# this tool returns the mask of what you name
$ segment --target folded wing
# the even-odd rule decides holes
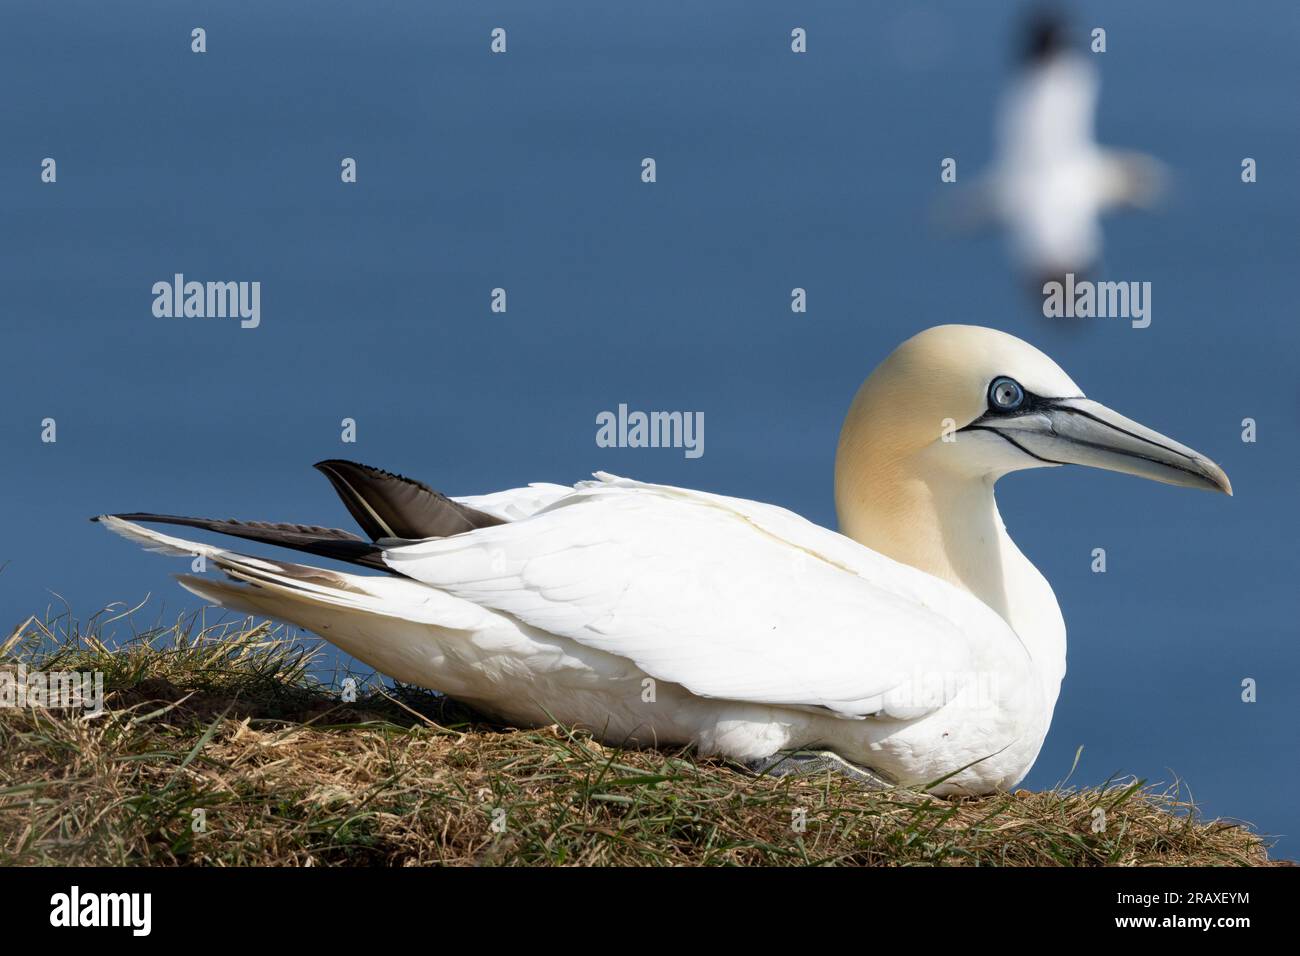
[[[780,508],[604,476],[527,518],[454,537],[389,548],[382,556],[391,569],[469,602],[512,615],[526,624],[632,660],[651,677],[681,684],[697,695],[779,705],[825,708],[840,716],[912,718],[940,707],[964,688],[982,642],[1016,640],[1005,623],[979,601],[942,581],[884,557]]]

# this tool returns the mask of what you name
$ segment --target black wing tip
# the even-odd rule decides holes
[[[344,459],[327,459],[315,463],[313,467],[328,476],[331,471],[354,469],[372,478],[396,480],[419,488],[430,493],[441,496],[441,494],[420,480],[412,478],[384,469],[358,462]]]
[[[240,536],[239,532],[282,532],[309,535],[346,541],[365,542],[362,538],[348,531],[331,527],[290,522],[271,522],[255,520],[201,518],[154,513],[116,513],[92,517],[91,522],[97,522],[106,516],[126,521],[178,525]]]
[[[327,459],[314,465],[331,483],[352,516],[372,540],[394,537],[417,540],[433,537],[445,537],[503,523],[501,519],[462,504],[420,481],[386,470],[343,459]]]

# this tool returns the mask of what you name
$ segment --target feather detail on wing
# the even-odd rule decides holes
[[[970,649],[984,641],[1015,641],[1005,622],[975,598],[929,575],[893,561],[787,511],[769,505],[599,475],[596,482],[585,484],[527,519],[444,540],[426,541],[387,549],[382,557],[393,570],[467,601],[505,613],[529,625],[631,660],[652,677],[681,684],[697,695],[777,705],[822,707],[844,717],[880,716],[907,719],[935,710],[962,690],[974,666]]]

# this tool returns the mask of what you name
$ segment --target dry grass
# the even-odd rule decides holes
[[[1131,781],[1094,788],[1008,794],[955,802],[902,791],[870,793],[831,777],[801,780],[757,778],[687,753],[620,751],[557,727],[521,732],[491,726],[452,702],[420,690],[368,683],[352,703],[342,703],[336,686],[312,680],[309,645],[253,620],[207,626],[201,616],[141,632],[111,651],[97,636],[109,621],[28,620],[0,648],[0,666],[104,672],[109,706],[97,719],[32,708],[0,710],[0,864],[207,865],[765,865],[1265,865],[1265,843],[1245,826],[1201,819],[1176,790],[1156,791]],[[1105,811],[1105,829],[1092,832],[1097,808]]]

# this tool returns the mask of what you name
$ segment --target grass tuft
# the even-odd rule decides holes
[[[507,730],[432,692],[365,679],[352,702],[341,700],[342,674],[325,681],[314,677],[320,645],[281,627],[250,620],[207,622],[203,612],[140,631],[111,647],[101,635],[110,624],[134,619],[126,612],[80,624],[68,617],[29,618],[0,643],[0,669],[102,671],[108,703],[102,716],[36,708],[0,708],[0,865],[1040,865],[1268,865],[1265,841],[1242,823],[1202,819],[1178,786],[1158,789],[1136,780],[1110,781],[1099,787],[1004,794],[951,801],[905,791],[870,792],[835,777],[760,779],[685,751],[623,751],[564,728]],[[1099,808],[1106,825],[1094,833]]]

